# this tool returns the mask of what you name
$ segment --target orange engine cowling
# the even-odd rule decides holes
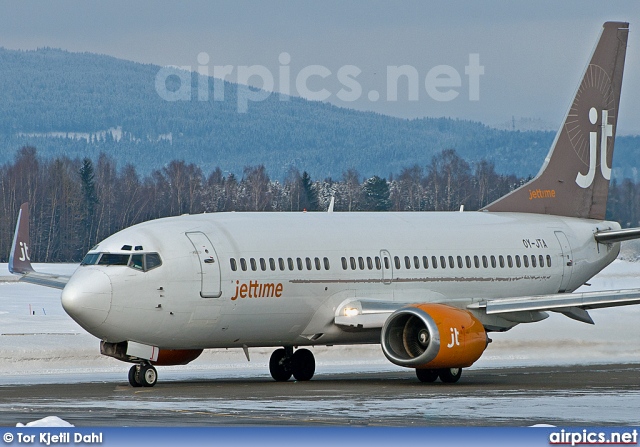
[[[487,335],[481,322],[468,311],[441,304],[419,304],[397,310],[386,321],[381,334],[381,343],[384,354],[394,364],[405,367],[418,368],[459,368],[471,366],[483,353],[488,343]]]

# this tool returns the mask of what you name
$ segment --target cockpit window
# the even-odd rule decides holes
[[[145,270],[150,270],[161,265],[162,263],[161,259],[158,253],[149,253],[145,255],[146,259],[146,266]]]
[[[147,271],[162,265],[162,261],[158,253],[121,254],[113,253],[88,253],[81,263],[81,266],[92,265],[115,266],[127,266],[133,269],[146,272]]]
[[[129,262],[130,254],[123,254],[103,253],[98,262],[98,265],[104,265],[111,266],[116,265],[123,266],[127,266]]]
[[[88,253],[84,258],[82,262],[81,261],[81,265],[93,265],[97,263],[99,256],[100,258],[100,253]]]
[[[136,255],[132,255],[130,260],[129,263],[129,267],[131,267],[137,270],[143,270],[144,268],[144,255],[140,254]]]

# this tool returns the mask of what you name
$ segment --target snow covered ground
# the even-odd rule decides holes
[[[130,365],[99,355],[99,341],[88,334],[67,316],[61,307],[59,290],[13,282],[0,282],[0,385],[23,383],[59,383],[83,381],[123,380]],[[587,325],[557,314],[539,323],[520,325],[506,333],[491,334],[492,342],[483,356],[472,368],[519,366],[640,362],[640,305],[590,311],[596,325]],[[251,363],[247,363],[242,350],[208,350],[190,365],[162,368],[163,380],[180,380],[193,377],[253,377],[268,376],[268,359],[272,349],[250,349]],[[392,371],[402,369],[385,360],[380,347],[376,346],[320,347],[314,349],[317,361],[317,374],[347,371],[364,372]],[[590,287],[583,286],[582,291],[630,288],[640,288],[640,263],[619,259],[593,279]],[[77,266],[69,264],[34,266],[43,271],[71,274]],[[0,276],[5,277],[6,265],[0,265]]]

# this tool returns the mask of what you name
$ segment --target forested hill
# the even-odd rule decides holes
[[[240,174],[246,165],[264,164],[274,178],[283,178],[290,167],[308,171],[313,178],[340,177],[348,168],[354,168],[364,176],[396,174],[404,167],[429,164],[433,155],[451,147],[470,163],[484,158],[494,162],[498,172],[527,176],[537,172],[554,137],[552,132],[515,132],[493,129],[476,122],[441,118],[408,120],[341,108],[322,103],[293,98],[283,102],[275,93],[263,102],[250,103],[248,113],[237,113],[237,92],[235,84],[225,84],[225,101],[213,101],[213,82],[209,83],[209,101],[198,101],[197,75],[192,75],[192,100],[167,102],[156,93],[155,84],[159,66],[141,64],[88,53],[72,53],[60,50],[15,51],[0,48],[0,164],[11,160],[17,149],[25,145],[35,146],[41,156],[97,157],[100,152],[106,152],[121,164],[132,163],[140,173],[147,173],[177,159],[196,164],[207,172],[218,166],[224,171]],[[616,143],[615,176],[635,176],[630,166],[640,166],[640,137],[620,137]],[[111,128],[119,130],[113,133],[104,131]]]

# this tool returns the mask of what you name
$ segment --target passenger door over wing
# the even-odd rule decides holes
[[[382,266],[382,279],[384,284],[391,284],[393,279],[393,266],[392,266],[390,253],[386,250],[381,250],[380,255]]]
[[[204,298],[217,298],[222,295],[221,286],[221,272],[218,257],[213,245],[207,236],[201,232],[189,232],[185,233],[195,249],[194,254],[198,255],[201,275],[201,290],[200,295]]]

